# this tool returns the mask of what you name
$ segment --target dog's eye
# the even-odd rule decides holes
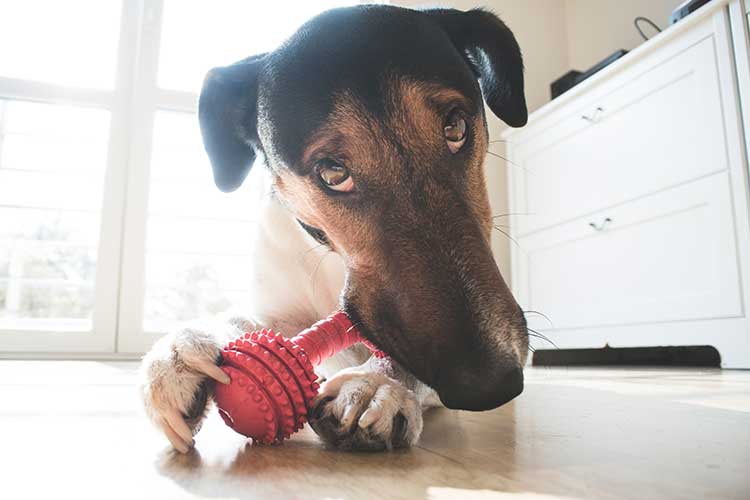
[[[453,109],[447,116],[444,126],[444,135],[448,146],[451,153],[457,153],[466,141],[467,125],[464,113],[457,109]]]
[[[348,192],[352,191],[354,187],[354,183],[347,168],[333,161],[320,162],[316,167],[316,172],[326,187],[332,190],[342,192]]]

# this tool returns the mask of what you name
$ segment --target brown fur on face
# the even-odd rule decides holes
[[[387,105],[389,119],[386,124],[375,117],[349,93],[336,97],[333,111],[328,119],[312,137],[303,154],[302,163],[312,166],[315,162],[325,158],[333,159],[350,169],[359,191],[361,182],[385,194],[404,182],[404,169],[401,163],[387,160],[396,157],[403,151],[428,163],[447,151],[443,131],[444,118],[436,110],[443,109],[450,111],[457,103],[468,109],[473,106],[467,98],[457,91],[432,84],[400,78],[391,80],[392,88],[386,93],[393,97]],[[277,189],[292,207],[300,220],[325,232],[331,241],[332,247],[357,268],[369,265],[378,266],[378,259],[369,258],[370,243],[378,231],[355,211],[349,211],[338,199],[325,192],[313,177],[299,176],[282,167],[277,178]],[[489,242],[491,226],[490,209],[482,165],[487,146],[486,126],[480,111],[469,126],[478,132],[473,135],[466,179],[466,197],[476,218],[483,221],[485,236]],[[425,169],[419,181],[426,189],[432,187],[426,178],[432,173]],[[440,193],[424,192],[426,200]]]
[[[455,383],[462,385],[480,384],[478,373],[517,367],[524,363],[527,344],[523,317],[496,267],[490,248],[491,215],[482,162],[487,151],[487,131],[481,102],[476,102],[456,90],[402,78],[386,78],[383,111],[378,115],[351,93],[338,94],[329,117],[310,138],[302,156],[302,164],[293,169],[277,165],[276,189],[302,222],[325,232],[332,248],[344,258],[348,270],[344,299],[346,310],[360,322],[365,333],[391,355],[414,370],[416,375],[439,390]],[[315,163],[329,158],[348,168],[356,186],[351,194],[328,191],[315,176]],[[443,129],[447,114],[456,107],[465,112],[468,128],[466,143],[456,154],[449,151]]]

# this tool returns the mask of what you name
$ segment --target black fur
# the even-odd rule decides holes
[[[251,168],[256,158],[256,153],[260,148],[257,135],[257,102],[258,78],[264,56],[260,55],[247,58],[228,67],[214,69],[206,76],[200,97],[198,113],[204,145],[212,164],[215,183],[223,191],[233,191],[241,185]]]

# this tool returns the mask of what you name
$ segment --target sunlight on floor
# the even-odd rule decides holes
[[[573,500],[573,497],[567,497],[555,495],[540,494],[528,492],[505,492],[489,490],[481,490],[465,489],[445,487],[429,487],[427,490],[427,496],[428,500],[569,500]]]

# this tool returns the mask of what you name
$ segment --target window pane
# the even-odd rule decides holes
[[[103,174],[105,170],[109,121],[109,112],[105,110],[69,106],[0,100],[0,206],[10,206],[36,208],[61,208],[98,211],[101,204]]]
[[[62,175],[28,171],[16,171],[8,169],[0,169],[0,206],[12,206],[34,208],[63,208],[71,210],[98,210],[101,204],[101,190],[102,180],[101,176],[91,177],[78,176],[71,174]]]
[[[351,0],[279,0],[268,2],[253,2],[245,0],[165,0],[164,5],[158,81],[160,87],[165,88],[197,92],[206,73],[212,67],[231,63],[252,55],[272,50],[309,18],[322,11],[332,8],[357,3]]]
[[[243,303],[247,301],[247,295],[243,293],[230,292],[217,289],[195,289],[187,287],[167,287],[165,288],[148,288],[145,297],[146,303],[144,328],[150,332],[163,332],[170,331],[177,324],[200,317],[209,317],[227,310],[234,305]]]
[[[146,282],[144,330],[154,332],[162,332],[174,327],[175,323],[218,313],[233,307],[242,307],[247,298],[246,286],[250,269],[250,246],[259,186],[250,179],[236,193],[224,194],[215,187],[208,158],[203,150],[196,116],[192,114],[158,111],[155,118],[151,165],[151,182],[149,194],[149,215],[147,223]]]
[[[198,288],[208,289],[219,287],[225,290],[242,291],[248,281],[248,257],[244,256],[216,254],[204,254],[169,252],[152,252],[149,256],[150,267],[148,277],[149,286],[156,287],[170,287],[174,286],[193,289]]]
[[[49,319],[60,318],[84,320],[79,324],[86,323],[94,304],[93,286],[80,286],[61,284],[39,283],[29,282],[23,283],[15,289],[12,283],[6,282],[6,307],[14,309],[19,315],[32,320],[42,318]],[[33,322],[34,325],[40,322]]]
[[[103,176],[106,167],[109,112],[103,110],[66,106],[0,100],[0,329],[31,329],[90,330],[94,303],[94,294]]]
[[[80,172],[89,175],[101,169],[101,159],[105,157],[107,144],[103,139],[92,143],[89,138],[79,137],[75,138],[57,137],[49,135],[36,135],[12,133],[6,132],[3,143],[2,160],[2,166],[9,169],[22,170],[42,170],[52,172]]]
[[[80,212],[69,212],[53,210],[38,210],[0,207],[0,240],[6,240],[16,238],[27,240],[62,241],[91,246],[97,245],[99,234],[99,214]]]
[[[91,88],[113,88],[120,18],[121,0],[0,0],[0,72],[2,76],[40,81],[63,85]]]
[[[176,217],[152,215],[149,220],[147,237],[151,251],[174,252],[185,252],[187,248],[191,253],[216,254],[226,253],[231,249],[239,254],[247,255],[251,241],[251,229],[254,222]],[[200,234],[201,238],[196,238],[195,234]]]
[[[4,269],[0,262],[0,279],[11,279],[11,261],[13,261],[13,274],[21,279],[40,279],[70,282],[78,284],[88,284],[93,283],[95,268],[95,248],[56,242],[25,240],[18,239],[14,241],[5,241],[6,264]]]

